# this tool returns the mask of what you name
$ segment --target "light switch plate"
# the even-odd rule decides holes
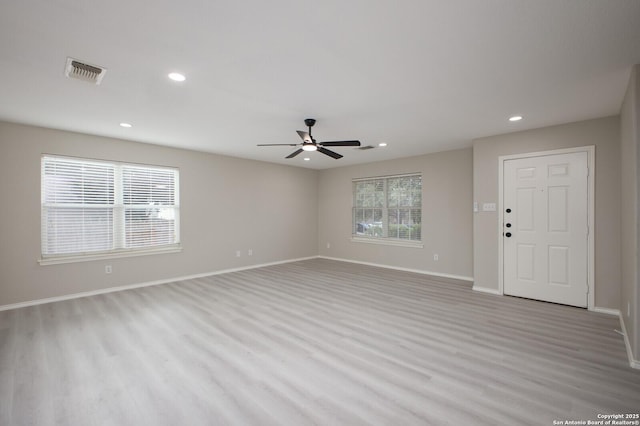
[[[485,211],[496,211],[496,203],[483,203],[483,207],[482,210]]]

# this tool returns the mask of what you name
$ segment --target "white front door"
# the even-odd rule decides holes
[[[504,289],[505,294],[582,307],[588,307],[588,161],[587,152],[568,153],[516,159],[504,161],[503,202],[502,210],[504,249],[503,253]]]

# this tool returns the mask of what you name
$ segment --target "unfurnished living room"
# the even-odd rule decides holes
[[[181,1],[3,0],[0,9],[0,425],[640,425],[640,0],[471,0]]]

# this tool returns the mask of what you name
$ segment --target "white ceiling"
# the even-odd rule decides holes
[[[632,64],[640,63],[640,1],[636,0],[318,0],[225,1],[203,0],[83,0],[3,0],[0,5],[0,120],[10,121],[319,169],[421,154],[469,146],[473,138],[617,114],[620,108]],[[303,162],[303,155],[285,161],[292,147],[255,147],[259,143],[300,143],[296,130],[305,130],[303,118],[317,118],[313,133],[318,140],[360,139],[364,146],[387,142],[389,146],[361,152],[351,147],[334,148],[345,157],[337,161],[318,153],[310,153],[311,161]],[[67,56],[109,69],[100,86],[66,78],[63,73]],[[184,83],[171,82],[166,75],[177,70],[188,76]],[[506,119],[515,113],[525,116],[523,121],[513,124]],[[130,130],[119,127],[120,121],[134,124]]]

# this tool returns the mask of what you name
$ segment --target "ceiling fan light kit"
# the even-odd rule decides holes
[[[317,151],[333,158],[338,159],[343,157],[342,155],[325,148],[327,146],[335,147],[348,146],[352,146],[359,147],[361,142],[357,140],[341,141],[318,142],[311,136],[311,129],[317,120],[309,118],[304,120],[305,124],[308,128],[308,132],[298,130],[297,132],[303,142],[298,144],[258,144],[258,146],[300,146],[300,148],[286,157],[287,159],[292,158],[303,152]]]

